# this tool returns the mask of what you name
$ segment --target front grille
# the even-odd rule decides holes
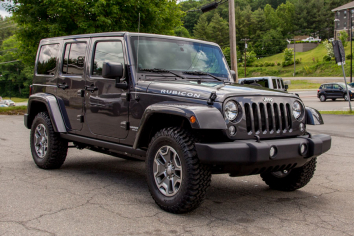
[[[286,132],[292,129],[292,125],[290,105],[287,103],[245,103],[244,106],[245,116],[246,120],[247,132],[250,135],[255,134],[280,133],[280,131]]]

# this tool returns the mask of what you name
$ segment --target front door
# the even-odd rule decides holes
[[[129,90],[124,90],[116,87],[116,79],[110,79],[102,77],[103,62],[120,63],[125,64],[124,41],[118,37],[103,37],[101,38],[92,38],[91,44],[92,50],[90,64],[89,73],[86,77],[85,106],[85,119],[93,136],[96,135],[103,139],[114,141],[114,139],[124,139],[128,134],[128,130],[125,129],[125,125],[128,121],[128,103],[125,96],[122,97],[122,94],[126,94]]]
[[[57,95],[60,103],[65,106],[64,116],[68,118],[68,122],[66,119],[66,125],[69,130],[78,131],[82,129],[83,104],[84,100],[80,92],[84,88],[85,82],[85,62],[88,40],[89,39],[73,39],[64,41],[63,54],[61,60],[61,66],[58,79],[57,86],[58,86]]]

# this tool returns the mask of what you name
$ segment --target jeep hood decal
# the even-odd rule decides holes
[[[193,98],[207,100],[210,96],[211,93],[215,91],[217,95],[216,101],[220,102],[224,101],[227,97],[236,96],[272,96],[291,97],[295,97],[295,95],[262,87],[255,87],[247,85],[234,84],[226,85],[222,83],[218,82],[203,82],[199,84],[195,81],[182,81],[165,81],[151,82],[147,88],[147,92],[159,94],[163,94],[171,96],[177,96]]]

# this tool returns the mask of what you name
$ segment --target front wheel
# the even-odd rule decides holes
[[[348,96],[346,93],[344,96],[345,101],[349,101]]]
[[[185,130],[181,128],[165,128],[156,133],[151,142],[148,149],[146,163],[147,181],[150,193],[158,206],[167,212],[176,213],[185,213],[197,208],[202,202],[211,181],[211,174],[209,166],[200,163],[195,149],[194,138]]]
[[[322,94],[321,96],[320,94],[320,100],[321,102],[325,102],[326,100],[326,96]]]
[[[263,181],[271,188],[276,190],[287,191],[293,191],[303,187],[310,181],[314,174],[316,168],[317,158],[313,158],[307,163],[304,166],[290,170],[286,170],[268,173],[261,174]]]
[[[39,168],[46,169],[53,169],[60,168],[64,162],[66,158],[68,146],[68,142],[60,137],[58,133],[55,133],[54,129],[49,116],[47,112],[41,112],[36,115],[32,124],[30,138],[30,143],[32,155],[34,161]]]

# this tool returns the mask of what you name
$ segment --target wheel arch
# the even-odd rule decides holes
[[[41,112],[48,112],[50,118],[55,132],[59,132],[63,133],[67,132],[67,131],[62,114],[60,106],[55,96],[51,94],[42,93],[38,93],[38,94],[31,95],[28,101],[27,113],[25,116],[25,125],[29,130],[31,127],[34,119],[37,114]]]

